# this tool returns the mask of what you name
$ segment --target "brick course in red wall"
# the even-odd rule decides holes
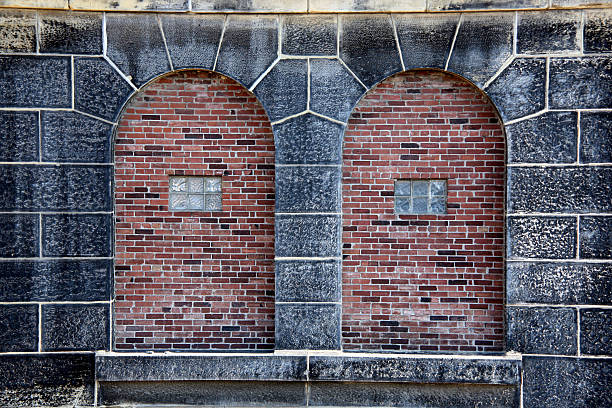
[[[503,350],[504,162],[504,134],[494,107],[480,91],[463,79],[437,71],[415,71],[394,76],[380,83],[360,101],[351,116],[345,134],[343,156],[343,349],[355,350],[450,351],[493,352]],[[394,213],[394,182],[401,179],[448,179],[447,215],[398,215]]]
[[[270,123],[260,103],[244,87],[225,77],[204,71],[184,71],[155,81],[133,99],[122,117],[116,137],[115,164],[116,257],[115,262],[115,348],[119,350],[144,349],[273,349],[274,340],[274,142]],[[173,175],[222,176],[222,211],[168,211],[168,178]]]

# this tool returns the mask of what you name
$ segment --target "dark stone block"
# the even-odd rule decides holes
[[[276,261],[276,274],[275,276],[276,288],[275,294],[277,302],[338,302],[341,298],[341,264],[339,260],[321,261],[311,261],[295,260],[293,261]]]
[[[112,168],[105,166],[41,166],[19,165],[0,165],[0,210],[57,211],[106,211],[111,210],[111,186]]]
[[[0,378],[0,406],[7,408],[12,408],[50,406],[73,406],[94,405],[94,355],[87,353],[75,354],[63,353],[61,354],[0,355],[0,370],[3,374]]]
[[[292,16],[290,15],[283,18],[282,29],[282,53],[289,55],[327,56],[336,55],[337,51],[337,24],[336,17],[332,15],[302,15]]]
[[[530,58],[522,59],[520,58],[513,61],[485,90],[495,105],[499,109],[502,120],[507,121],[531,114],[535,113],[545,108],[545,90],[546,64],[544,59],[536,59]]]
[[[340,167],[318,166],[303,166],[293,167],[276,167],[275,181],[276,185],[276,212],[335,212],[341,210],[340,185],[341,171]]]
[[[36,12],[27,10],[12,10],[4,9],[0,11],[0,52],[36,52]]]
[[[575,163],[577,153],[577,112],[549,112],[542,115],[506,126],[506,131],[508,147],[508,160],[512,163]]]
[[[73,112],[59,112],[43,111],[41,115],[42,161],[62,162],[112,163],[111,145],[113,125]]]
[[[428,0],[428,10],[435,11],[442,11],[446,10],[450,11],[467,10],[504,9],[546,8],[548,5],[548,0],[480,0],[476,1],[456,0]]]
[[[91,350],[90,351],[108,349],[109,343],[110,310],[108,304],[78,305],[43,305],[42,314],[42,348],[46,351]]]
[[[277,257],[331,257],[340,255],[341,225],[340,217],[335,215],[278,215],[276,218],[276,237],[275,252]]]
[[[0,161],[38,161],[39,137],[39,133],[38,112],[18,112],[2,111],[0,114]]]
[[[481,88],[502,66],[512,53],[514,13],[497,13],[493,14],[465,14],[458,32],[447,69],[461,75],[472,81]]]
[[[507,253],[509,258],[532,258],[551,259],[574,258],[576,254],[576,219],[568,217],[509,217],[507,223],[508,223],[507,244]]]
[[[272,126],[276,139],[275,163],[280,164],[341,164],[341,159],[342,142],[344,126],[310,114],[306,114]]]
[[[6,257],[10,258],[21,257],[36,257],[39,253],[38,237],[39,233],[39,216],[32,214],[0,214],[0,257]]]
[[[568,308],[533,307],[517,307],[507,306],[506,311],[506,349],[523,353],[542,354],[555,354],[572,355],[577,353],[577,316],[576,309]]]
[[[384,79],[402,70],[400,58],[393,27],[389,16],[383,15],[340,15],[340,57],[365,85],[370,88]]]
[[[209,70],[213,68],[224,23],[224,17],[211,15],[178,15],[167,14],[161,16],[161,20],[168,49],[174,69],[187,68],[204,68]]]
[[[580,161],[586,163],[597,163],[612,162],[612,128],[609,123],[612,123],[612,112],[582,112],[580,121],[581,133],[580,156]]]
[[[551,108],[566,109],[572,109],[607,108],[612,107],[612,100],[610,96],[612,92],[612,57],[587,57],[583,58],[552,58],[550,62],[550,69],[549,102]]]
[[[304,349],[317,350],[321,349],[328,350],[332,349],[336,350],[341,348],[341,305],[337,304],[276,304],[275,324],[276,336],[275,348],[280,350],[287,349]]]
[[[581,353],[585,354],[602,355],[612,355],[612,309],[580,309],[580,341]]]
[[[363,87],[346,69],[338,60],[314,59],[310,61],[311,67],[310,104],[310,109],[315,112],[344,122],[348,120],[354,106],[366,91]]]
[[[43,256],[89,256],[108,257],[112,255],[111,244],[111,215],[97,215],[43,215],[42,222],[42,234]]]
[[[612,51],[612,10],[608,9],[600,9],[598,10],[585,10],[584,15],[584,53],[590,53],[608,52]]]
[[[0,56],[0,70],[3,74],[0,78],[0,107],[31,107],[68,108],[72,107],[71,65],[69,57],[12,56],[11,56]]]
[[[238,81],[249,88],[272,63],[276,60],[278,51],[278,22],[276,17],[248,16],[231,16],[227,18],[226,27],[217,60],[216,71],[226,75]]]
[[[0,262],[0,302],[35,301],[93,301],[110,300],[112,276],[112,261],[108,260],[49,260],[45,261],[6,261]]]
[[[116,120],[124,103],[126,102],[134,90],[103,58],[75,58],[75,107],[79,110],[112,121]]]
[[[308,62],[305,60],[280,60],[261,81],[254,90],[255,95],[259,98],[267,112],[270,120],[273,122],[306,110],[307,106],[308,78],[307,80]]]
[[[524,384],[523,391],[524,407],[553,408],[575,408],[608,407],[612,406],[612,393],[608,392],[612,379],[612,359],[594,359],[550,357],[537,357],[524,357],[523,364],[524,369],[523,380]]]
[[[580,45],[578,40],[578,36],[581,25],[581,11],[551,11],[547,12],[537,11],[533,12],[518,12],[517,44],[517,52],[520,54],[527,54],[550,53],[568,51],[580,51]]]
[[[577,212],[581,213],[596,212],[608,212],[612,210],[612,168],[582,167],[547,168],[517,168],[508,168],[508,176],[507,180],[509,201],[508,206],[510,212]]]
[[[85,54],[102,54],[102,13],[91,13],[58,11],[60,12],[43,12],[39,13],[40,47],[40,53],[62,53]]]
[[[612,259],[612,217],[608,216],[594,216],[586,217],[580,217],[580,258],[589,258]]]
[[[0,305],[0,352],[37,351],[38,341],[38,305]]]

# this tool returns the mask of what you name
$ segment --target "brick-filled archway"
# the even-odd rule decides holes
[[[365,350],[497,352],[503,350],[504,224],[504,134],[495,109],[486,96],[466,80],[440,71],[420,70],[395,75],[378,84],[358,103],[349,120],[345,134],[343,156],[343,348],[349,350]],[[438,180],[447,182],[446,207],[443,214],[402,214],[393,207],[402,194],[396,182],[416,180]],[[403,212],[415,212],[416,206]]]
[[[115,145],[115,304],[115,350],[147,349],[169,350],[190,349],[205,350],[244,349],[255,350],[274,349],[274,140],[268,116],[255,97],[232,79],[211,72],[190,70],[174,73],[153,82],[136,95],[127,106],[118,126]],[[169,208],[170,177],[211,177],[222,180],[222,210],[190,210]]]

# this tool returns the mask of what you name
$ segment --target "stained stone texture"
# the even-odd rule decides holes
[[[587,57],[583,58],[551,58],[550,65],[549,103],[551,108],[566,109],[564,108],[577,109],[607,108],[612,107],[612,79],[612,57]]]
[[[0,305],[0,352],[37,351],[38,343],[38,305],[7,305]]]
[[[309,113],[272,126],[275,137],[275,163],[280,164],[341,164],[342,139],[344,126],[313,115]]]
[[[509,258],[529,258],[552,259],[574,258],[576,253],[576,217],[509,217],[507,222],[508,226],[507,253]]]
[[[4,258],[27,257],[33,257],[38,256],[39,252],[38,238],[39,230],[39,216],[34,214],[0,214],[0,257]]]
[[[34,11],[18,10],[10,10],[4,9],[0,11],[0,52],[36,52],[36,14]]]
[[[110,300],[112,276],[112,260],[43,260],[38,261],[0,261],[0,302],[39,301],[95,301]]]
[[[507,183],[508,187],[508,208],[510,212],[572,212],[577,213],[604,212],[612,211],[612,168],[606,167],[568,167],[560,168],[516,167],[508,169]]]
[[[585,6],[596,6],[594,7],[600,6],[605,3],[606,0],[550,0],[550,7],[562,7]]]
[[[0,210],[7,211],[13,210],[32,211],[100,211],[111,210],[111,182],[112,168],[104,166],[54,166],[0,165]]]
[[[70,108],[72,104],[71,65],[69,57],[12,56],[0,56],[0,70],[3,74],[0,78],[0,107],[37,107],[60,108]]]
[[[40,53],[102,54],[102,13],[65,12],[42,12],[39,15],[40,47]]]
[[[70,0],[70,8],[77,10],[86,10],[97,9],[113,11],[170,11],[174,10],[181,11],[188,11],[188,0],[140,0],[136,1],[128,0]]]
[[[476,10],[499,9],[512,9],[535,8],[546,8],[548,5],[548,0],[481,0],[477,1],[465,0],[428,0],[428,10],[433,11],[454,10]]]
[[[171,61],[175,70],[181,68],[200,68],[211,69],[213,68],[225,19],[224,16],[166,14],[160,16],[165,37]]]
[[[275,264],[276,270],[275,281],[276,285],[275,296],[277,302],[335,302],[340,301],[341,295],[341,291],[340,284],[341,280],[340,271],[340,262],[336,260],[320,261],[293,260],[295,261],[277,261]]]
[[[134,90],[109,63],[101,58],[75,58],[75,106],[78,110],[112,121],[116,120],[123,105]]]
[[[612,9],[602,9],[600,10],[588,10],[584,12],[584,53],[608,52],[612,51]]]
[[[362,97],[366,90],[338,60],[319,59],[315,60],[313,58],[310,62],[311,81],[310,86],[310,109],[315,112],[340,121],[346,122],[358,100]]]
[[[388,15],[341,15],[340,20],[340,57],[343,61],[357,76],[366,86],[370,88],[387,77],[402,70],[399,53],[391,20]]]
[[[612,217],[608,216],[585,216],[580,218],[580,250],[579,254],[580,258],[591,259],[612,259]]]
[[[461,75],[472,81],[481,88],[501,67],[512,54],[512,42],[514,13],[496,13],[494,14],[465,14],[456,37],[452,53],[448,66],[448,70]]]
[[[329,350],[340,349],[341,345],[341,304],[314,304],[276,304],[275,325],[276,335],[275,346],[276,350],[292,349]]]
[[[572,163],[576,162],[578,130],[577,117],[577,112],[549,112],[542,115],[505,126],[508,145],[508,162],[513,163]]]
[[[444,69],[460,17],[458,14],[447,14],[425,15],[411,14],[394,17],[405,69],[422,68],[437,68]]]
[[[276,235],[275,252],[277,257],[332,257],[340,255],[341,222],[339,216],[333,215],[329,216],[325,215],[276,215]]]
[[[275,204],[277,212],[335,212],[340,211],[340,183],[341,171],[340,167],[332,167],[326,166],[322,167],[314,166],[292,167],[277,167],[275,176],[276,190],[276,200]]]
[[[425,11],[426,7],[426,0],[309,0],[309,12],[361,12],[368,11],[372,12],[391,11]]]
[[[540,354],[552,354],[573,355],[577,353],[577,316],[576,309],[569,308],[531,307],[506,307],[506,349],[523,353]]]
[[[215,70],[236,80],[249,88],[276,59],[278,52],[278,21],[276,17],[258,16],[228,16],[226,26],[219,52]]]
[[[158,16],[154,14],[115,14],[111,13],[106,15],[107,49],[107,55],[122,71],[126,75],[131,76],[133,84],[140,86],[156,76],[171,70],[158,20]]]
[[[107,163],[112,163],[111,146],[112,132],[113,126],[109,124],[78,113],[70,112],[63,112],[43,111],[41,117],[42,161],[64,162]]]
[[[55,257],[60,256],[88,256],[107,257],[111,256],[112,252],[110,243],[111,239],[111,216],[100,214],[90,215],[42,215],[42,250],[43,256]]]
[[[582,354],[603,355],[612,355],[612,333],[610,329],[612,326],[612,309],[580,309],[580,345]]]
[[[44,351],[93,350],[109,349],[109,335],[110,313],[109,304],[79,305],[73,304],[69,305],[42,305],[42,347]]]
[[[612,359],[565,358],[561,357],[547,357],[525,356],[523,362],[523,393],[524,407],[553,408],[563,407],[570,408],[612,407],[612,394],[609,389],[612,378]]]
[[[523,303],[556,304],[576,304],[607,305],[612,304],[612,263],[579,263],[573,262],[569,263],[523,262],[508,262],[506,272],[506,295],[508,304]]]
[[[38,160],[39,140],[38,112],[22,112],[0,111],[0,161],[8,162],[13,161],[17,162],[34,161]]]
[[[192,0],[192,11],[225,12],[300,12],[305,12],[308,10],[306,0],[293,0],[289,1],[285,0]]]
[[[288,55],[331,56],[337,54],[337,17],[332,15],[300,15],[296,16],[289,16],[283,17],[282,24],[282,53]]]
[[[527,115],[535,113],[545,108],[545,98],[546,64],[545,59],[525,58],[520,58],[514,60],[485,90],[495,105],[499,109],[502,119],[505,121],[516,119]]]
[[[267,112],[271,122],[302,112],[307,109],[308,78],[307,80],[308,62],[305,60],[280,60],[259,83],[254,90],[255,95],[259,98]]]
[[[612,163],[612,128],[609,123],[612,123],[612,112],[582,112],[580,123],[581,130],[580,161],[584,163]]]
[[[581,11],[553,11],[547,12],[535,11],[533,12],[518,12],[517,41],[517,53],[524,54],[552,53],[570,51],[579,51],[581,46],[579,43],[579,31],[581,27]]]

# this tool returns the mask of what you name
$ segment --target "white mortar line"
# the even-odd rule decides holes
[[[32,352],[26,352],[22,351],[16,352],[0,352],[0,355],[29,355],[52,354],[95,354],[91,351],[80,351],[74,350],[76,351],[48,351],[38,352],[40,351]],[[66,407],[65,404],[64,407]],[[72,405],[69,406],[72,407]]]
[[[280,60],[280,57],[277,56],[277,57],[267,69],[257,78],[253,84],[248,90],[253,93],[254,90],[257,86],[267,75],[275,66]]]
[[[580,334],[581,336],[580,325],[581,322],[580,317],[580,310],[579,307],[576,311],[577,320],[577,355],[580,356],[581,356],[581,349]]]
[[[311,301],[297,302],[298,301],[292,302],[280,301],[276,301],[275,304],[322,304],[339,305],[343,303],[341,302],[325,302],[321,301],[319,302],[315,301]]]
[[[111,163],[93,163],[71,162],[45,162],[41,161],[31,162],[1,162],[0,160],[0,165],[33,165],[54,166],[58,167],[59,166],[90,166],[97,167],[110,166],[114,165]]]
[[[156,16],[159,28],[164,45],[168,61],[169,62],[171,71],[174,71],[173,64],[169,51],[162,23],[161,18],[159,14],[156,15]]]
[[[575,249],[576,247],[576,252],[575,259],[577,260],[579,259],[580,249],[580,215],[576,215],[576,244]],[[587,215],[589,214],[584,214]]]
[[[551,213],[535,212],[527,213],[529,212],[521,213],[516,213],[511,213],[506,215],[509,217],[513,217],[536,216],[559,217],[567,217],[592,216],[612,216],[612,213],[600,212],[602,213],[561,213],[555,212]]]
[[[105,56],[107,55],[107,46],[108,40],[107,40],[106,19],[106,12],[103,12],[102,15],[102,55]]]
[[[272,122],[271,123],[272,126],[279,124],[280,124],[294,118],[296,118],[310,112],[309,110],[304,110],[304,111],[291,115],[276,121]]]
[[[404,71],[406,71],[401,48],[400,46],[398,32],[397,34],[397,29],[395,20],[392,15],[389,15],[392,25],[395,39],[396,45],[398,51],[401,64],[403,72]]]
[[[277,59],[278,57],[279,59],[282,54],[282,25],[283,19],[280,15],[276,15],[277,29]]]
[[[341,257],[274,257],[275,261],[320,261],[337,260],[341,260]]]
[[[598,163],[578,163],[580,164],[572,163],[510,163],[505,166],[510,167],[538,167],[542,168],[565,167],[575,168],[590,167],[604,167],[611,166],[612,164],[611,162],[602,162]]]
[[[548,110],[549,108],[549,88],[550,80],[549,82],[550,74],[549,76],[550,70],[550,57],[546,57],[545,74],[545,91],[544,89],[545,95],[545,108],[543,109]]]
[[[444,69],[446,71],[448,70],[448,66],[450,61],[456,40],[463,20],[464,14],[462,13],[461,12],[457,25],[451,45],[449,52]]]
[[[277,164],[274,166],[278,168],[281,167],[342,167],[342,164]]]
[[[188,0],[188,11],[191,12],[192,10],[192,0]]]
[[[565,59],[583,58],[600,57],[610,57],[610,53],[591,53],[583,55],[578,51],[567,51],[563,52],[551,53],[527,54],[517,54],[515,58],[529,59],[550,57],[548,58]]]
[[[579,110],[577,113],[577,145],[576,154],[577,152],[575,164],[580,164],[580,160],[581,140],[581,124],[580,126],[581,119],[581,113]]]
[[[43,256],[42,251],[42,236],[43,232],[42,219],[42,213],[40,213],[39,216],[39,231],[38,235],[39,253],[39,257],[41,257]]]
[[[220,37],[214,62],[213,66],[212,71],[216,71],[216,68],[219,55],[221,46],[224,36],[227,24],[228,19],[228,15],[226,13],[224,20]]]
[[[36,12],[35,31],[35,42],[36,40],[35,49],[35,54],[40,54],[40,12],[38,11]]]
[[[482,88],[483,90],[487,88],[491,83],[499,77],[514,60],[514,56],[511,56],[507,59],[506,59],[502,65],[490,79],[486,81]]]
[[[41,161],[43,160],[42,151],[42,113],[39,109],[38,114],[38,145],[39,143],[38,150],[38,160]]]
[[[280,53],[279,58],[283,60],[295,60],[316,59],[325,59],[332,60],[337,59],[337,56],[333,55],[295,55],[281,54]]]
[[[35,214],[44,215],[66,215],[64,214],[81,215],[112,214],[112,211],[104,212],[89,212],[67,211],[22,211],[16,210],[18,211],[0,211],[0,214],[30,214],[37,215]]]
[[[538,307],[543,308],[541,307],[554,308],[564,308],[587,309],[605,309],[610,310],[612,309],[612,305],[594,305],[572,304],[560,304],[538,303],[510,303],[505,305],[508,307],[517,307],[530,308],[530,307],[534,308]]]
[[[140,89],[132,82],[131,78],[124,74],[119,68],[108,56],[104,56],[104,58],[111,66],[118,73],[119,73],[122,78],[136,91]]]
[[[111,257],[83,256],[79,257],[75,256],[59,257],[40,257],[0,257],[0,261],[49,261],[76,260],[84,261],[91,260],[112,260],[115,258]]]
[[[316,215],[331,216],[340,215],[343,213],[339,212],[276,212],[275,215],[287,216],[291,216],[312,215]]]
[[[94,407],[98,407],[98,392],[99,382],[96,378],[94,382]]]
[[[513,40],[512,55],[515,56],[517,55],[517,42],[518,34],[517,36],[518,28],[518,11],[513,12],[515,13],[513,23]]]
[[[585,11],[581,9],[580,14],[581,12],[580,21],[580,25],[579,30],[577,34],[577,39],[579,47],[580,54],[584,55],[584,39],[585,17]]]
[[[524,408],[523,396],[524,374],[524,369],[521,369],[520,372],[520,387],[519,406],[520,408]]]
[[[346,126],[346,122],[343,122],[339,120],[335,119],[319,113],[309,110],[308,113],[310,113],[315,116],[325,119],[334,123],[339,124],[343,126]]]
[[[579,259],[579,260],[572,258],[561,258],[557,259],[553,258],[527,258],[513,257],[506,259],[506,262],[524,262],[547,263],[574,263],[597,264],[605,264],[612,263],[612,260],[608,259]]]
[[[345,63],[339,56],[338,59],[338,60],[349,72],[363,87],[367,92],[368,88],[361,80]]]
[[[38,352],[42,352],[42,305],[40,302],[38,305]]]
[[[0,305],[40,305],[38,306],[47,305],[79,305],[102,304],[110,304],[110,301],[26,301],[4,302],[0,302]]]
[[[307,103],[306,110],[310,110],[311,90],[311,62],[309,57],[307,60]]]
[[[341,22],[340,15],[336,13],[337,38],[336,45],[336,55],[339,60],[340,58],[340,32],[341,32],[340,28]]]
[[[77,109],[74,109],[74,111],[85,116],[101,121],[114,126],[118,124],[117,122],[113,122],[97,116],[81,111]]]
[[[579,359],[577,358],[584,359],[612,359],[612,356],[608,355],[580,355],[582,356],[572,355],[557,354],[551,355],[552,354],[529,353],[522,353],[521,356],[534,357],[547,357],[564,358]]]
[[[74,56],[71,56],[70,60],[71,62],[71,104],[73,110],[75,107],[75,63]]]

